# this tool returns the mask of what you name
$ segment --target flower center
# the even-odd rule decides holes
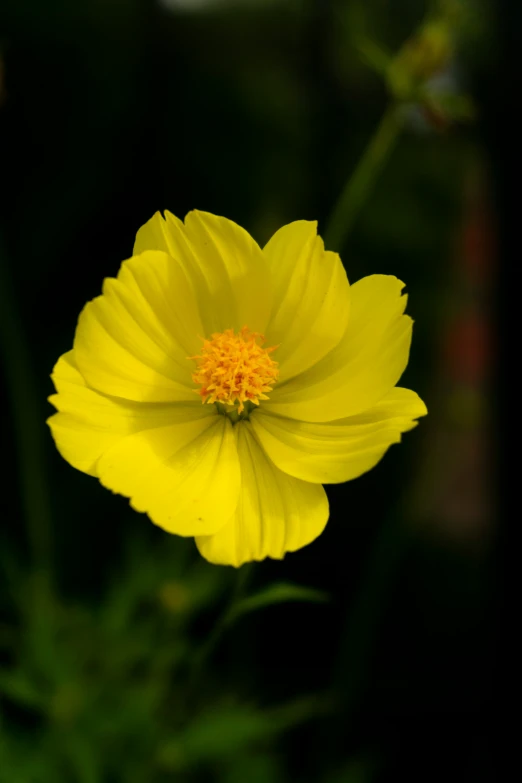
[[[258,406],[260,401],[268,399],[266,392],[271,391],[278,375],[277,363],[269,355],[278,347],[263,348],[264,336],[258,333],[252,332],[245,325],[236,335],[233,329],[228,329],[221,333],[213,333],[211,339],[204,339],[201,354],[189,358],[197,361],[197,369],[192,375],[193,381],[202,387],[196,392],[201,395],[203,403],[219,403],[233,407],[238,403],[237,411],[240,415],[248,402]]]

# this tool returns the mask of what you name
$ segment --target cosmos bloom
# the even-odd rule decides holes
[[[396,386],[407,364],[413,320],[405,314],[404,284],[393,276],[371,275],[350,286],[338,254],[325,250],[314,222],[298,221],[279,229],[263,249],[235,222],[195,210],[182,222],[170,213],[157,214],[138,231],[132,258],[123,263],[117,277],[104,280],[102,295],[87,304],[80,315],[72,349],[58,360],[52,375],[57,393],[49,399],[58,411],[48,421],[59,452],[74,467],[97,478],[106,487],[129,498],[132,507],[172,534],[194,537],[200,553],[211,562],[238,566],[249,561],[281,557],[310,543],[324,530],[330,512],[323,484],[349,481],[371,469],[427,409],[415,392]]]

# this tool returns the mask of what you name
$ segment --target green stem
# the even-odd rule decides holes
[[[206,664],[211,657],[218,645],[234,613],[235,608],[238,602],[243,598],[247,585],[251,578],[253,567],[253,563],[249,563],[244,565],[239,569],[229,602],[223,612],[217,620],[212,631],[205,642],[196,653],[193,660],[192,670],[190,674],[189,687],[190,691],[192,686],[200,676]]]
[[[348,180],[332,212],[324,234],[324,239],[326,247],[340,252],[343,248],[345,240],[368,196],[386,160],[389,156],[398,138],[402,125],[402,117],[397,105],[392,103],[386,110],[356,167],[352,175]]]
[[[17,309],[5,251],[0,236],[0,351],[4,368],[11,408],[11,419],[16,441],[20,487],[23,508],[28,530],[28,535],[36,578],[36,590],[40,591],[43,585],[50,586],[51,564],[51,522],[50,503],[46,478],[43,436],[44,430],[43,417],[39,400],[35,393],[37,386],[32,368],[31,355],[25,340]]]

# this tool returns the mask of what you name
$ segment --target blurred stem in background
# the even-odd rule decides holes
[[[35,595],[41,599],[49,595],[51,589],[52,557],[51,513],[45,465],[43,437],[44,432],[40,404],[35,392],[38,387],[33,373],[30,352],[25,339],[10,275],[8,262],[2,236],[0,234],[0,348],[8,392],[11,402],[11,420],[17,446],[18,471],[22,506],[27,525],[27,532],[35,576]]]
[[[375,638],[386,596],[406,544],[406,535],[394,514],[390,514],[378,533],[366,566],[362,581],[346,619],[337,659],[332,672],[332,687],[342,691],[343,714],[349,722],[355,711],[365,685],[368,657]],[[345,241],[399,137],[403,124],[400,104],[393,100],[385,111],[358,164],[344,187],[328,222],[325,234],[326,248],[340,252],[343,248]],[[339,732],[346,730],[346,724],[337,720],[329,741]]]
[[[393,150],[402,128],[402,118],[399,107],[396,103],[392,102],[384,113],[373,136],[368,144],[353,173],[343,189],[328,221],[324,236],[325,246],[329,249],[339,252],[343,249],[347,236],[366,201],[387,159]]]
[[[444,125],[454,120],[466,121],[474,118],[473,104],[468,96],[452,89],[436,87],[430,82],[433,78],[442,75],[451,63],[454,55],[455,37],[462,24],[463,11],[458,0],[434,0],[428,7],[423,21],[394,56],[389,55],[376,41],[362,37],[356,44],[362,58],[386,85],[390,96],[390,103],[383,115],[366,149],[340,195],[327,224],[324,234],[325,245],[329,249],[341,252],[348,235],[387,160],[395,147],[404,123],[405,109],[408,104],[421,106],[437,118],[438,122]]]
[[[436,111],[437,115],[447,123],[453,120],[467,120],[473,118],[473,108],[468,96],[437,91],[429,86],[429,80],[447,68],[453,56],[453,40],[460,16],[458,4],[451,0],[437,0],[429,8],[424,21],[392,58],[374,41],[362,40],[360,50],[367,62],[386,81],[390,96],[390,102],[356,167],[341,193],[328,222],[324,236],[326,248],[339,252],[343,250],[346,239],[394,148],[404,125],[405,110],[408,104]],[[390,512],[378,532],[365,568],[362,580],[346,619],[337,659],[333,669],[332,686],[341,689],[344,721],[334,721],[329,730],[331,736],[328,741],[336,741],[350,726],[365,689],[369,657],[374,644],[389,592],[409,544],[410,536],[402,520]]]
[[[226,630],[230,623],[234,618],[239,602],[243,599],[248,583],[251,582],[254,563],[245,564],[239,568],[229,601],[222,613],[217,620],[212,631],[203,645],[195,652],[193,660],[192,669],[189,676],[189,694],[199,680],[203,672],[206,665],[218,646]]]

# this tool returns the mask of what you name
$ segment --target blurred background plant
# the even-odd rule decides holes
[[[492,535],[497,512],[491,480],[492,291],[496,273],[495,212],[477,81],[495,56],[496,36],[492,9],[478,0],[235,0],[3,0],[0,9],[0,115],[3,158],[0,228],[0,339],[5,396],[2,412],[4,466],[0,542],[0,783],[155,783],[185,781],[367,783],[383,780],[488,780],[489,746],[481,740],[488,701],[488,610]],[[209,565],[198,556],[192,542],[168,536],[58,457],[45,426],[52,363],[70,346],[77,313],[130,253],[135,231],[159,208],[182,216],[194,207],[225,215],[245,226],[263,244],[278,227],[297,218],[316,219],[329,247],[341,251],[351,281],[375,272],[396,275],[407,282],[415,325],[412,356],[404,381],[426,400],[431,415],[370,473],[353,483],[328,488],[332,518],[322,538],[297,554],[238,572]]]

